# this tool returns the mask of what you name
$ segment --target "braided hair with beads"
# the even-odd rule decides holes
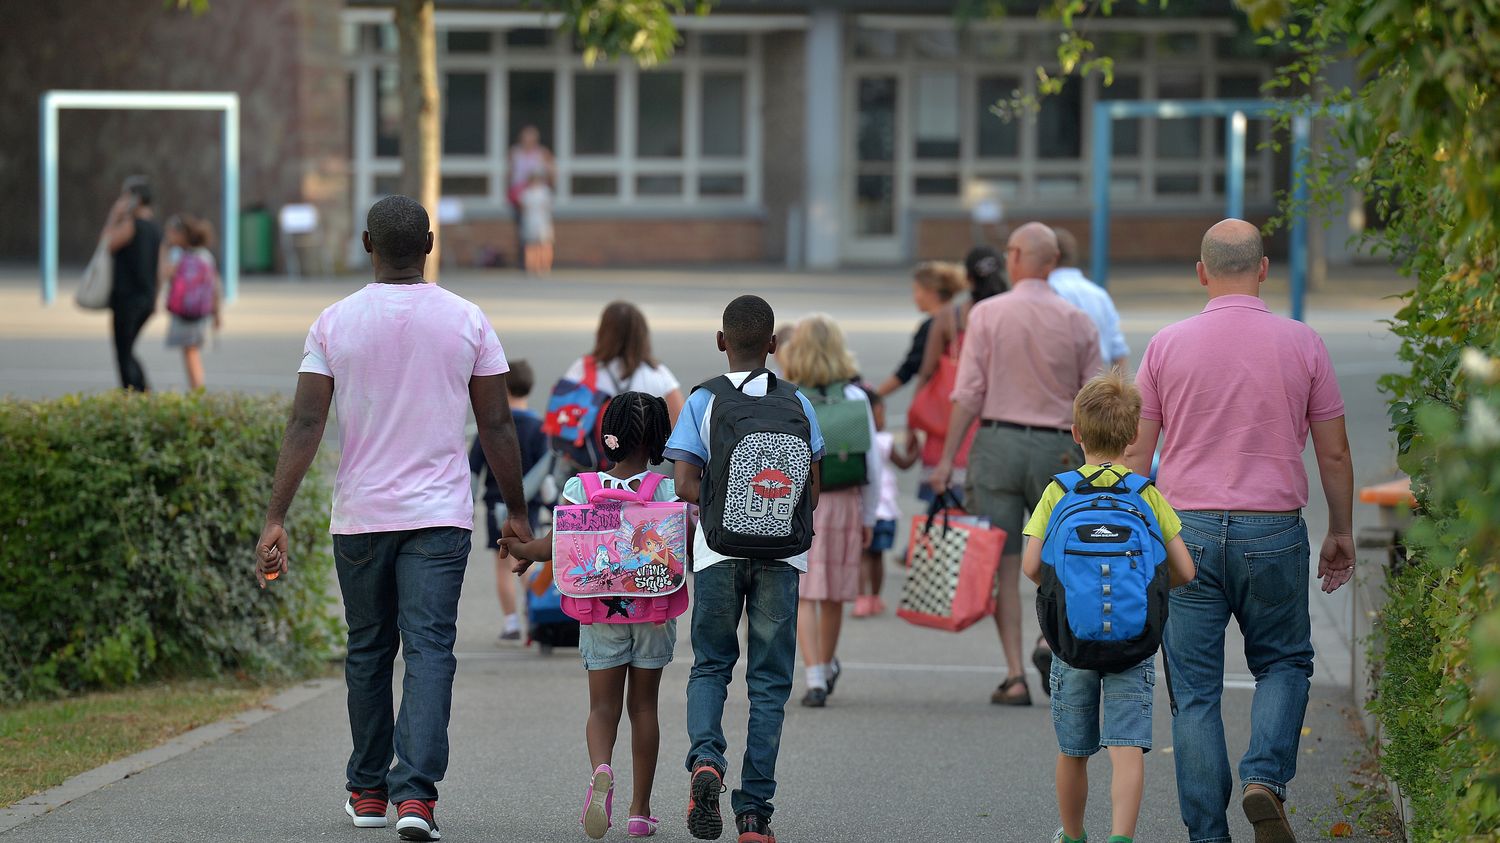
[[[606,456],[613,462],[619,462],[630,457],[643,447],[647,450],[650,464],[660,463],[671,431],[670,417],[664,398],[632,390],[613,397],[606,408],[601,424]]]

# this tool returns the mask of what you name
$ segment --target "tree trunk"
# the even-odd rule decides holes
[[[397,0],[395,24],[398,33],[402,103],[400,148],[402,161],[401,189],[404,194],[416,199],[426,208],[435,240],[434,249],[427,262],[425,277],[434,283],[439,275],[441,240],[437,211],[440,180],[440,148],[439,99],[435,55],[434,0]]]

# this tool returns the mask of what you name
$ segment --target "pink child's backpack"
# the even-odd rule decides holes
[[[652,500],[663,476],[648,472],[636,490],[605,488],[595,471],[579,475],[588,503],[555,507],[553,538],[553,575],[562,599],[563,612],[582,623],[663,623],[684,613],[690,603],[685,585],[690,505],[681,501],[659,502]]]
[[[182,253],[171,279],[167,307],[169,312],[183,319],[200,319],[213,314],[217,281],[215,268],[210,261],[192,250]]]

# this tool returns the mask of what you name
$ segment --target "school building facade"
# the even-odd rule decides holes
[[[1093,37],[1114,60],[1114,83],[1076,79],[1032,113],[1006,120],[991,111],[997,102],[1036,93],[1038,66],[1054,65],[1058,26],[1036,19],[1036,2],[1009,3],[1003,18],[960,20],[955,0],[719,0],[708,15],[681,19],[683,42],[671,61],[646,70],[626,61],[588,65],[572,40],[556,33],[557,19],[520,0],[439,0],[436,13],[438,74],[442,98],[442,191],[451,220],[442,226],[446,260],[462,266],[515,261],[506,154],[521,126],[534,125],[555,155],[557,261],[562,265],[772,263],[814,268],[959,258],[975,241],[1003,238],[1005,224],[1037,218],[1066,226],[1088,243],[1091,107],[1101,99],[1254,98],[1275,67],[1228,1],[1193,4],[1193,17],[1167,16],[1129,4],[1089,26]],[[399,185],[401,107],[391,3],[377,0],[216,0],[203,18],[163,10],[160,0],[67,0],[61,20],[22,10],[21,31],[84,46],[28,67],[1,108],[21,125],[1,130],[7,143],[34,145],[36,95],[51,87],[237,90],[243,99],[244,197],[271,206],[304,201],[319,207],[326,265],[353,265],[361,210]],[[1223,215],[1225,158],[1222,119],[1122,120],[1115,127],[1110,178],[1112,260],[1158,261],[1192,258],[1204,228]],[[63,134],[64,250],[87,252],[99,222],[71,220],[68,204],[100,217],[120,175],[168,149],[176,171],[162,180],[167,195],[214,209],[218,178],[212,129],[124,115]],[[1245,197],[1247,217],[1265,219],[1288,178],[1285,155],[1256,148],[1268,129],[1251,121]],[[120,28],[107,19],[129,6],[143,42],[128,49],[89,51]],[[26,196],[28,178],[24,151],[8,165],[0,159],[0,187]],[[30,257],[24,227],[0,238],[0,257]],[[169,150],[182,139],[197,139],[205,149]],[[73,196],[100,195],[97,212]],[[999,207],[1003,223],[986,222]]]
[[[999,205],[1005,221],[1041,218],[1069,226],[1087,243],[1091,106],[1099,99],[1255,97],[1275,68],[1225,2],[1211,16],[1123,17],[1093,23],[1096,40],[1115,60],[1114,82],[1074,81],[1032,115],[1006,120],[991,111],[1000,100],[1036,94],[1037,67],[1054,63],[1058,28],[1021,6],[1000,20],[958,20],[955,3],[866,0],[725,0],[710,15],[681,20],[684,43],[676,56],[660,68],[641,70],[626,62],[588,67],[576,46],[552,32],[545,16],[510,3],[474,1],[439,5],[438,66],[444,101],[443,194],[461,200],[464,221],[445,227],[445,243],[460,263],[511,241],[505,153],[522,125],[536,125],[556,157],[557,256],[565,264],[773,261],[808,267],[904,263],[915,259],[960,256],[978,239],[1003,237],[1003,228],[980,222]],[[1128,120],[1116,125],[1111,180],[1113,257],[1122,260],[1181,259],[1197,254],[1197,234],[1223,214],[1225,157],[1221,119]],[[353,107],[352,192],[356,208],[393,189],[399,175],[395,41],[388,10],[371,3],[344,9]],[[1267,217],[1286,168],[1269,150],[1256,150],[1263,127],[1252,125],[1247,165],[1246,213]]]

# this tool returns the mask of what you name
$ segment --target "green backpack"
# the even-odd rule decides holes
[[[847,382],[835,382],[825,387],[804,391],[814,409],[819,427],[823,436],[825,453],[821,463],[821,489],[830,491],[862,486],[868,481],[866,457],[872,446],[867,405],[864,401],[847,399],[844,390]]]

